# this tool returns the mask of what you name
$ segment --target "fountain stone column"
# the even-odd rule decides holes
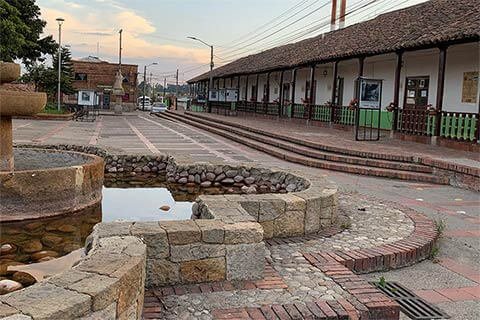
[[[45,93],[32,92],[23,90],[19,87],[7,84],[19,78],[20,74],[20,64],[0,62],[0,172],[12,172],[14,169],[12,116],[22,116],[35,114],[43,110],[46,103],[47,98]]]

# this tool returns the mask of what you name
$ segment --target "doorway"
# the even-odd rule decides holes
[[[404,103],[404,109],[425,109],[428,104],[429,86],[429,76],[420,76],[418,77],[407,77],[406,80],[405,92]]]

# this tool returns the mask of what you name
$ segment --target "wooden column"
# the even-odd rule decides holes
[[[293,114],[295,101],[296,80],[297,74],[297,70],[295,67],[292,71],[292,94],[291,103],[290,114],[290,118],[293,118]]]
[[[339,61],[335,61],[333,67],[333,78],[331,100],[331,112],[330,116],[331,118],[330,120],[333,124],[334,120],[336,103],[337,80],[338,76],[338,67]]]
[[[403,62],[402,57],[403,59],[403,52],[399,51],[401,52],[397,52],[397,56],[395,73],[394,78],[394,90],[393,103],[395,107],[393,115],[393,119],[392,130],[395,131],[398,129],[398,124],[399,104],[400,84],[401,70]]]
[[[258,89],[259,81],[259,75],[257,72],[256,78],[256,82],[255,87],[256,91],[255,95],[254,110],[255,115],[257,112],[258,96],[258,91],[259,87]]]
[[[237,79],[237,102],[241,101],[240,100],[240,76],[238,76]]]
[[[248,102],[248,89],[249,81],[248,83],[249,77],[249,75],[247,75],[246,78],[246,82],[245,97],[245,101]]]
[[[280,76],[280,80],[279,97],[279,106],[278,115],[280,116],[282,115],[283,97],[283,86],[284,72],[282,69]]]
[[[444,90],[445,76],[446,60],[447,50],[447,46],[443,46],[445,47],[440,47],[439,57],[438,76],[437,83],[436,104],[436,108],[439,112],[436,114],[435,125],[435,129],[434,136],[440,136],[441,114],[442,109],[443,111],[443,102]]]
[[[266,91],[266,103],[268,103],[270,99],[270,75],[271,75],[269,71],[267,74]]]
[[[313,65],[310,70],[310,95],[308,98],[308,118],[309,120],[312,118],[313,114],[313,103],[314,91],[315,71],[315,66]]]
[[[358,76],[361,77],[364,75],[364,63],[365,57],[361,57],[357,60],[359,60],[359,67]]]

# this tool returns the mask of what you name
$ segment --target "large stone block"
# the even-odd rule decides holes
[[[199,219],[195,221],[199,227],[201,231],[202,237],[202,241],[206,243],[224,243],[224,237],[225,233],[224,229],[225,225],[223,222],[217,220],[205,219]]]
[[[228,245],[226,249],[227,276],[227,280],[252,280],[261,278],[263,275],[265,264],[265,246],[263,242],[260,243],[248,244]]]
[[[305,211],[306,209],[306,201],[303,199],[293,194],[286,193],[284,194],[276,194],[276,196],[285,201],[286,205],[285,211]]]
[[[224,256],[219,258],[212,258],[208,259],[198,260],[183,262],[180,265],[180,274],[182,283],[198,283],[205,282],[220,281],[225,280],[226,274],[226,269],[225,260]]]
[[[98,245],[95,249],[96,252],[102,252],[118,254],[126,254],[131,256],[140,255],[144,254],[145,250],[145,245],[142,240],[136,237],[132,236],[114,236],[112,237],[107,237],[99,239]]]
[[[167,232],[159,226],[158,222],[137,222],[132,226],[131,231],[132,235],[137,236],[143,239],[147,246],[147,258],[167,258],[169,255],[169,245],[167,236]]]
[[[268,199],[260,200],[259,215],[258,220],[259,222],[273,220],[279,216],[284,215],[286,205],[284,200],[274,197]]]
[[[115,320],[116,318],[116,303],[113,303],[104,309],[94,312],[87,316],[79,318],[78,320]]]
[[[117,314],[122,314],[135,303],[139,295],[144,295],[146,265],[145,256],[142,257],[131,257],[124,266],[113,273],[112,276],[119,278],[118,285]]]
[[[104,275],[110,275],[112,274],[126,264],[131,257],[127,255],[121,254],[112,254],[99,252],[95,252],[95,253],[89,256],[80,263],[80,264],[74,268],[79,271],[83,271],[101,274]]]
[[[91,301],[91,297],[85,294],[78,293],[73,291],[58,287],[54,285],[46,283],[41,283],[7,295],[0,297],[0,302],[3,302],[19,310],[23,313],[31,315],[36,319],[45,320],[55,320],[72,319],[86,315],[90,311]]]
[[[92,310],[97,311],[103,309],[107,307],[116,301],[118,293],[118,279],[100,275],[95,274],[91,277],[82,280],[67,286],[66,288],[73,290],[78,292],[87,294],[92,297]]]
[[[181,245],[193,243],[201,241],[201,234],[200,230],[197,225],[193,220],[186,220],[184,221],[164,221],[160,222],[160,227],[164,229],[167,233],[168,239],[170,245]]]
[[[273,231],[274,237],[287,237],[300,236],[304,234],[304,223],[305,215],[304,211],[287,211],[285,214],[278,218],[273,221],[274,229]]]
[[[213,244],[193,243],[195,244],[181,245],[175,245],[171,246],[170,250],[171,254],[170,259],[173,262],[181,262],[193,260],[198,260],[208,258],[220,257],[225,256],[225,246],[221,244]]]
[[[274,237],[274,221],[271,220],[269,221],[260,222],[261,225],[263,229],[264,239],[270,239]]]
[[[263,229],[259,223],[255,222],[242,222],[238,223],[225,225],[225,244],[251,243],[259,242],[263,240]]]
[[[155,287],[173,284],[180,283],[179,263],[173,263],[165,259],[147,259],[146,276],[146,287]]]

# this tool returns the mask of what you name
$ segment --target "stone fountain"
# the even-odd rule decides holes
[[[100,202],[102,193],[104,164],[102,158],[81,153],[40,149],[42,147],[14,148],[12,142],[13,138],[12,117],[33,115],[41,111],[45,106],[47,98],[45,93],[33,92],[20,86],[10,83],[19,78],[21,67],[17,64],[0,62],[0,222],[5,222],[50,217],[75,212]]]

